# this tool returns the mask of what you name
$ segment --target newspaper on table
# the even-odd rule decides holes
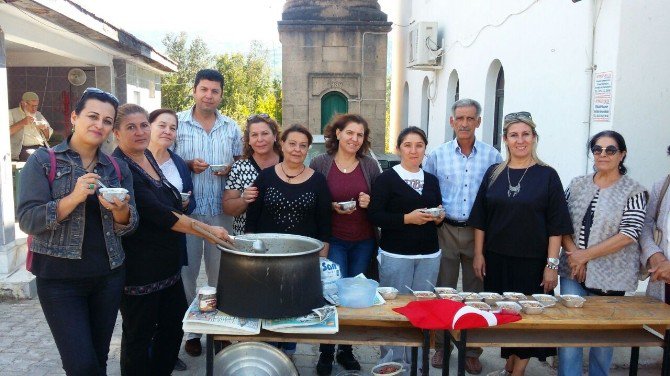
[[[267,319],[262,321],[262,327],[267,330],[276,332],[287,333],[304,333],[333,334],[339,332],[339,322],[336,307],[328,305],[320,308],[314,309],[312,313],[304,316],[278,319]]]
[[[260,319],[234,317],[220,311],[208,313],[201,313],[198,306],[198,299],[196,298],[189,307],[183,319],[183,328],[184,332],[215,334],[248,335],[255,335],[260,333],[261,323]]]

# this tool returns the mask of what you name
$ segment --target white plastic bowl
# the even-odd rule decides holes
[[[180,193],[181,197],[181,201],[183,202],[187,201],[190,197],[190,193]]]
[[[338,204],[341,210],[350,210],[356,207],[356,201],[346,201],[344,202],[338,202]]]
[[[213,164],[209,166],[213,172],[218,172],[230,167],[230,164]]]
[[[128,192],[128,190],[124,188],[99,188],[100,193],[106,201],[113,202],[114,202],[113,198],[115,197],[122,201],[124,200],[126,195]]]
[[[398,292],[397,288],[391,287],[378,287],[377,290],[383,298],[387,300],[391,300],[396,299]]]

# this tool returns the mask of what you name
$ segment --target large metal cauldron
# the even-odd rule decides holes
[[[286,234],[263,233],[235,236],[237,251],[218,245],[221,252],[220,268],[217,291],[218,309],[228,314],[239,317],[272,319],[305,315],[324,304],[319,263],[319,251],[325,246],[322,242],[308,237]],[[254,253],[251,246],[252,240],[261,239],[268,248],[268,253]]]

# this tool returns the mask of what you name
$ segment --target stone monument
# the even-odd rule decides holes
[[[358,113],[367,120],[371,128],[371,143],[376,152],[384,152],[386,116],[387,36],[392,24],[387,21],[387,15],[381,10],[377,0],[287,0],[284,6],[282,20],[278,22],[279,35],[282,46],[283,125],[298,123],[308,126],[312,133],[320,134],[334,114],[347,112]]]

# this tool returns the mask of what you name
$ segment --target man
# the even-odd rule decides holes
[[[468,224],[469,215],[485,172],[493,164],[502,162],[502,157],[495,148],[475,139],[475,131],[481,124],[481,106],[477,101],[470,99],[462,99],[453,103],[450,124],[455,134],[455,139],[440,146],[427,156],[424,166],[424,170],[438,176],[446,216],[442,225],[438,230],[439,243],[442,251],[442,256],[438,278],[438,285],[456,288],[459,275],[459,267],[463,269],[462,282],[463,291],[482,292],[482,282],[475,276],[472,264],[474,253],[474,230]],[[467,348],[465,370],[472,374],[479,374],[483,370],[479,359],[481,348]],[[437,350],[430,363],[436,368],[442,368],[444,353],[441,342],[442,337],[438,336]]]
[[[37,94],[33,92],[25,92],[22,96],[19,107],[9,110],[9,119],[11,148],[12,160],[19,161],[26,161],[30,155],[40,147],[44,146],[49,148],[48,140],[54,132],[45,118],[38,110],[39,102],[39,98]]]
[[[217,108],[222,101],[224,78],[217,70],[203,69],[196,74],[193,90],[195,105],[191,108],[178,114],[179,122],[177,136],[174,146],[174,151],[185,160],[193,173],[194,195],[197,206],[191,217],[212,225],[223,226],[231,232],[232,218],[222,213],[222,198],[227,176],[230,170],[230,166],[242,153],[242,134],[237,124],[232,119],[219,113]],[[209,286],[216,287],[218,282],[220,251],[213,245],[196,236],[187,235],[188,264],[182,268],[182,278],[189,305],[196,296],[196,282],[203,256]],[[185,346],[186,352],[192,356],[200,356],[202,349],[199,334],[189,333]],[[208,167],[215,164],[228,164],[227,168],[213,173]]]

